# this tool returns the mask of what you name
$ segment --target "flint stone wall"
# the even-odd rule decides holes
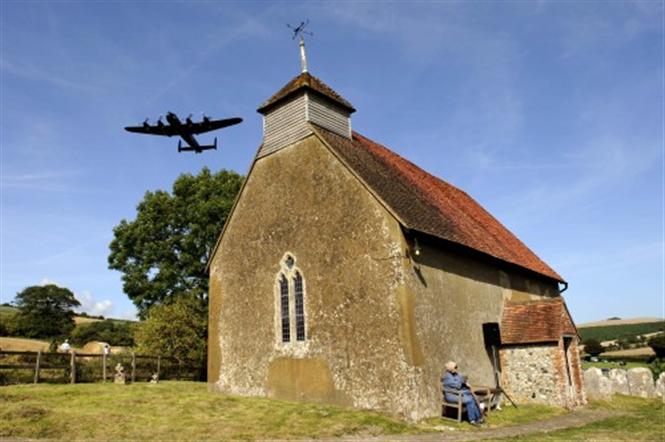
[[[616,369],[611,370],[605,375],[600,368],[594,367],[584,370],[584,379],[586,392],[589,398],[604,399],[611,399],[612,395],[617,394],[621,394],[647,398],[662,397],[665,401],[665,373],[662,372],[655,384],[651,370],[643,367],[628,369],[630,370]]]
[[[518,402],[532,402],[557,405],[561,402],[560,391],[556,382],[556,368],[554,362],[557,358],[558,347],[553,345],[514,347],[501,349],[501,359],[503,383],[504,387],[510,391],[510,395]]]

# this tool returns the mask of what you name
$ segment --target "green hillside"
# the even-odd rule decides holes
[[[623,324],[603,326],[578,328],[578,331],[583,341],[590,339],[596,339],[600,341],[605,341],[612,340],[662,331],[665,331],[665,321],[660,321],[658,322],[631,324]]]
[[[4,305],[0,305],[0,322],[5,322],[8,320],[19,311],[16,307]],[[98,321],[102,320],[102,317],[93,316],[89,316],[84,314],[83,316],[79,315],[75,316],[75,321],[77,325],[84,324],[94,321]],[[119,323],[130,323],[135,321],[121,319],[107,318],[106,319]]]
[[[17,308],[9,306],[0,305],[0,322],[4,322],[14,315],[18,310]]]

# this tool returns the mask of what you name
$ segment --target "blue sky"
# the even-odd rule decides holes
[[[0,1],[1,53],[0,140],[1,144],[0,295],[5,303],[26,286],[52,281],[74,290],[88,312],[117,317],[134,317],[134,307],[122,291],[120,274],[107,269],[108,246],[115,224],[135,216],[135,208],[146,190],[168,189],[181,172],[197,173],[203,166],[246,173],[261,138],[261,120],[256,107],[300,71],[297,42],[291,40],[286,24],[309,18],[314,35],[307,43],[309,69],[355,105],[353,129],[387,146],[436,175],[466,190],[571,283],[565,299],[578,323],[607,317],[663,316],[664,31],[663,1],[605,2],[308,2],[16,2]],[[245,123],[218,133],[221,149],[198,155],[177,154],[175,139],[131,135],[122,127],[164,114],[169,109],[183,116],[203,111],[215,117],[241,116]]]

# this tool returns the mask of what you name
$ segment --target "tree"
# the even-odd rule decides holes
[[[243,177],[234,172],[222,170],[214,175],[206,167],[197,175],[183,174],[174,182],[172,194],[162,190],[147,192],[137,207],[137,215],[134,221],[123,220],[114,229],[114,238],[110,245],[109,268],[122,272],[123,289],[137,307],[139,315],[143,320],[152,305],[171,302],[179,295],[194,296],[205,305],[207,301],[208,281],[205,267],[243,181]]]
[[[592,356],[598,356],[606,350],[598,340],[592,338],[585,341],[584,344],[584,351]]]
[[[73,345],[83,345],[88,342],[93,341],[100,341],[105,342],[113,346],[134,346],[134,334],[133,325],[128,322],[122,322],[106,319],[108,320],[98,321],[80,325],[74,329],[70,336]]]
[[[50,284],[49,285],[28,287],[17,294],[15,303],[19,310],[14,319],[14,334],[31,338],[55,338],[69,334],[75,325],[73,308],[81,305],[69,289]]]
[[[181,296],[169,304],[155,305],[150,308],[147,319],[139,324],[135,334],[135,339],[140,353],[172,357],[182,364],[188,363],[200,368],[202,376],[205,372],[207,353],[207,309],[195,298],[188,296]]]
[[[660,359],[665,358],[665,334],[661,334],[654,336],[649,339],[648,344],[654,351],[656,353],[656,357]]]

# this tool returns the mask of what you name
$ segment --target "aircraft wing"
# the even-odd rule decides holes
[[[164,124],[166,125],[161,126],[157,125],[151,126],[150,125],[144,126],[135,126],[125,127],[125,131],[126,130],[130,132],[146,134],[155,135],[171,136],[178,135],[178,133],[173,126]]]
[[[193,134],[199,134],[214,130],[220,129],[226,127],[238,124],[242,122],[242,118],[228,118],[230,119],[211,120],[207,122],[205,121],[200,122],[189,125],[184,125],[186,131]]]

